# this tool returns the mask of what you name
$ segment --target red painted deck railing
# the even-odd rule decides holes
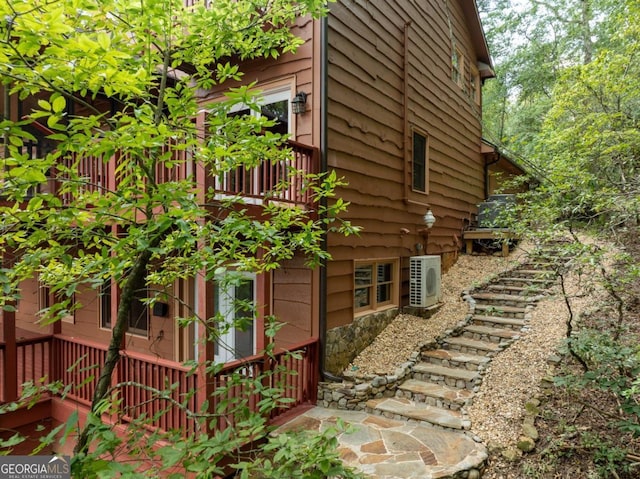
[[[317,174],[319,170],[319,160],[318,149],[292,141],[288,141],[286,145],[291,151],[290,161],[277,163],[264,163],[257,167],[251,168],[241,167],[218,176],[215,180],[215,190],[224,194],[277,201],[287,203],[309,205],[313,203],[312,189],[308,187],[306,176],[310,174]]]
[[[173,430],[180,430],[191,433],[196,430],[196,422],[193,418],[193,414],[198,412],[198,402],[197,397],[198,383],[196,374],[191,374],[189,368],[171,362],[158,359],[151,361],[147,357],[123,350],[116,372],[116,383],[121,385],[119,389],[122,402],[121,408],[124,420],[129,421],[143,417],[148,419],[155,418],[152,425],[166,431]],[[138,387],[139,383],[150,387],[149,389]],[[162,391],[162,398],[158,397],[157,390]]]
[[[222,194],[270,200],[299,205],[309,205],[313,203],[313,196],[305,178],[309,174],[319,173],[319,158],[318,149],[289,140],[284,147],[291,149],[290,161],[275,163],[266,163],[254,168],[241,167],[218,176],[213,180],[215,190]],[[69,179],[69,175],[64,173],[65,169],[76,169],[82,185],[77,185],[77,193],[93,193],[115,189],[126,158],[117,154],[107,161],[100,157],[89,156],[85,157],[74,156],[63,159],[60,177],[61,184]],[[181,180],[194,176],[195,170],[189,152],[177,150],[173,152],[175,163],[169,166],[162,162],[156,166],[155,175],[156,182],[161,183]],[[64,204],[73,203],[73,193],[63,186],[60,192]]]
[[[194,431],[196,425],[185,410],[175,406],[183,404],[192,411],[196,411],[197,399],[193,393],[197,388],[197,376],[189,374],[189,369],[178,364],[160,359],[155,359],[127,351],[122,351],[120,361],[117,366],[112,384],[116,396],[120,401],[121,418],[127,422],[143,416],[149,420],[149,426],[165,430],[180,429],[188,433]],[[100,368],[106,357],[107,349],[104,345],[57,335],[54,338],[54,355],[53,374],[55,379],[60,380],[67,388],[66,398],[76,401],[86,406],[90,406],[97,382]]]
[[[51,336],[42,336],[37,338],[21,339],[16,340],[17,352],[17,372],[18,394],[22,393],[24,383],[32,381],[36,384],[41,378],[49,376],[50,368]],[[4,370],[5,361],[7,361],[4,344],[0,342],[0,375]],[[5,382],[3,377],[0,377],[0,401],[4,402],[8,400],[5,393]]]
[[[197,413],[198,398],[195,392],[199,389],[198,377],[180,364],[153,358],[123,350],[112,385],[118,392],[120,400],[121,420],[130,421],[143,416],[151,419],[150,426],[166,430],[177,429],[189,434],[195,431],[196,423],[190,412]],[[252,390],[237,383],[239,376],[257,379],[262,373],[270,372],[259,386],[282,388],[289,401],[271,412],[270,420],[297,406],[316,403],[318,372],[318,339],[312,338],[289,349],[293,355],[283,351],[279,352],[272,358],[258,355],[228,364],[211,380],[215,391],[209,399],[210,412],[218,415],[217,427],[224,429],[235,422],[232,411],[238,400],[243,401],[252,412],[259,411],[259,402],[262,398],[258,391],[258,385]],[[97,382],[98,368],[104,361],[107,348],[103,345],[57,335],[53,339],[53,379],[61,380],[68,388],[67,398],[89,406]],[[157,391],[169,391],[158,396]]]
[[[77,339],[56,335],[53,339],[53,356],[52,373],[53,379],[61,381],[67,388],[66,397],[86,406],[90,406],[93,394],[98,380],[99,368],[106,358],[106,347],[100,344],[81,341]]]
[[[233,415],[228,413],[237,404],[239,398],[251,412],[258,412],[262,396],[255,392],[262,387],[282,389],[282,396],[288,400],[270,413],[270,419],[274,419],[298,406],[316,403],[319,365],[319,342],[317,338],[310,338],[283,351],[277,352],[273,358],[257,355],[226,364],[213,380],[214,392],[210,400],[210,412],[218,415],[217,428],[224,429],[235,422]],[[239,383],[239,376],[261,382],[249,391]]]

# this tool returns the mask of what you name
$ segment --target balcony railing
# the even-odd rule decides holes
[[[121,351],[121,359],[117,366],[112,383],[114,398],[119,400],[119,418],[126,422],[143,417],[147,419],[150,426],[167,431],[177,429],[190,434],[195,431],[195,423],[187,411],[197,411],[197,377],[191,374],[189,369],[178,364],[160,359],[155,359],[127,351]],[[107,350],[105,345],[57,335],[53,339],[54,360],[53,369],[53,377],[63,383],[67,388],[66,399],[75,401],[86,406],[90,406],[98,379],[100,368],[106,358]]]
[[[17,374],[17,393],[20,395],[23,391],[23,384],[31,381],[36,383],[42,378],[49,377],[50,369],[51,345],[51,338],[49,335],[16,340],[17,357],[15,363]],[[6,396],[6,382],[4,376],[6,362],[9,361],[9,367],[14,360],[6,357],[5,343],[0,341],[0,375],[2,375],[0,383],[0,401],[5,402],[11,399]]]
[[[289,204],[307,206],[313,204],[313,196],[306,179],[307,175],[319,173],[319,157],[317,149],[294,141],[288,141],[285,145],[291,152],[289,161],[274,163],[265,163],[252,168],[241,167],[217,176],[212,180],[215,191],[223,195],[237,196],[270,201],[277,201]],[[75,189],[78,193],[99,192],[116,189],[121,167],[126,158],[117,154],[112,158],[106,159],[92,156],[86,157],[71,156],[62,160],[64,168],[58,173],[59,184],[70,180],[69,175],[64,174],[65,169],[74,169],[83,183]],[[169,167],[162,162],[156,167],[155,178],[157,183],[183,180],[189,178],[195,179],[196,169],[188,152],[177,150],[174,164]],[[61,188],[60,193],[65,204],[71,204],[74,199],[72,193],[65,188]]]
[[[265,387],[278,389],[285,402],[270,412],[270,419],[275,419],[293,408],[306,404],[315,404],[317,398],[319,344],[317,338],[311,338],[284,351],[277,352],[271,357],[257,355],[229,363],[213,378],[214,393],[210,399],[210,412],[217,415],[217,428],[222,430],[236,422],[233,415],[227,413],[222,405],[230,404],[231,409],[236,405],[246,407],[253,412],[258,412],[263,397],[255,391]],[[247,390],[246,385],[247,379],[251,385],[251,380],[260,381],[260,385],[256,384],[252,389]],[[239,399],[245,402],[241,405],[237,404]]]
[[[252,168],[241,167],[218,176],[215,180],[215,190],[221,193],[231,195],[237,195],[249,198],[264,199],[300,205],[310,205],[313,201],[312,192],[306,179],[306,175],[319,173],[319,167],[317,149],[290,140],[286,145],[291,151],[291,157],[288,162],[276,163],[264,163],[259,166]]]

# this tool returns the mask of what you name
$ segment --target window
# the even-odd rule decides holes
[[[476,103],[474,104],[480,105],[481,101],[481,87],[480,76],[478,70],[475,66],[472,66],[470,75],[469,92],[470,98]]]
[[[464,56],[459,48],[454,46],[452,53],[452,80],[461,87],[464,87],[464,82],[463,84],[464,76]]]
[[[146,303],[148,296],[148,292],[144,277],[135,286],[134,295],[129,313],[128,324],[128,331],[129,333],[146,337],[148,336],[149,324],[149,318],[150,314],[149,307]]]
[[[412,151],[412,190],[424,193],[428,193],[428,176],[428,139],[427,135],[415,131],[413,132]]]
[[[100,327],[106,329],[111,329],[112,325],[111,306],[111,279],[105,281],[102,285],[100,289],[99,296],[100,301],[99,305],[100,309]]]
[[[75,324],[75,295],[72,295],[68,303],[68,309],[62,309],[63,296],[54,295],[52,305],[51,298],[51,289],[38,280],[38,305],[39,311],[42,311],[51,308],[53,313],[59,316],[60,321]]]
[[[397,262],[393,260],[362,262],[356,264],[354,274],[354,307],[356,311],[370,310],[374,310],[385,306],[394,304],[394,300],[396,296],[397,277],[396,268]]]
[[[276,122],[265,130],[275,133],[285,135],[291,132],[291,90],[288,85],[286,88],[264,93],[260,99],[260,111],[252,110],[244,105],[236,105],[229,115],[233,117],[258,116],[263,116]],[[261,196],[268,187],[276,182],[273,169],[265,164],[249,169],[244,166],[240,166],[234,170],[225,172],[216,179],[216,188],[222,191],[253,196]]]

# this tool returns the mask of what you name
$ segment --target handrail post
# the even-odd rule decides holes
[[[4,402],[11,402],[18,399],[18,377],[17,373],[18,365],[15,318],[15,301],[9,301],[7,305],[9,310],[2,310],[3,334],[3,339],[5,344],[4,353],[3,369],[4,385]],[[3,268],[9,268],[13,265],[6,251],[2,258],[2,264]]]
[[[5,346],[4,351],[3,371],[4,383],[4,396],[3,400],[6,402],[11,402],[18,399],[18,382],[17,367],[18,363],[16,337],[15,318],[15,312],[2,310],[3,328],[3,334]]]

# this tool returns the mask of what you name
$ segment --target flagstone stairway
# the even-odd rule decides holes
[[[374,378],[368,383],[328,383],[321,391],[320,407],[314,408],[285,425],[282,430],[322,430],[333,427],[339,420],[350,427],[350,431],[339,435],[339,453],[343,460],[371,477],[382,479],[477,479],[481,477],[488,456],[485,446],[469,431],[472,424],[464,412],[481,385],[484,372],[494,357],[519,338],[527,330],[530,313],[556,282],[553,254],[547,248],[538,256],[533,256],[515,268],[464,294],[470,310],[462,322],[433,345],[415,353],[412,359],[398,368],[396,374]]]
[[[494,356],[499,353],[520,337],[521,332],[527,328],[528,317],[537,302],[557,280],[552,264],[533,259],[498,277],[488,283],[465,294],[470,310],[465,323],[438,340],[438,348],[421,351],[408,379],[398,385],[395,396],[367,400],[365,411],[396,419],[414,420],[446,428],[458,430],[468,430],[472,425],[464,413],[465,406],[469,405],[482,380],[482,374]]]

